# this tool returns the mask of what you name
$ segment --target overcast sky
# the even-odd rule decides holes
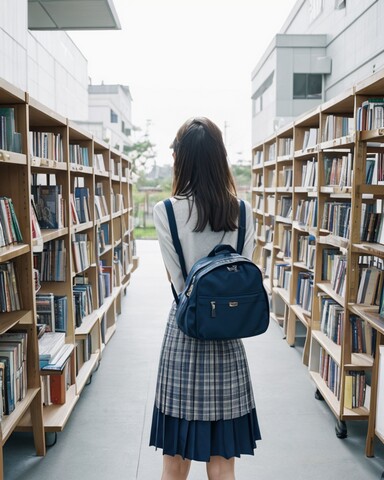
[[[180,125],[188,118],[194,116],[207,116],[221,128],[225,137],[230,161],[235,162],[240,158],[251,159],[251,73],[275,35],[281,28],[297,0],[113,0],[122,27],[122,31],[70,32],[71,36],[88,61],[88,72],[93,84],[104,83],[129,85],[133,99],[133,124],[145,131],[147,120],[150,120],[149,137],[156,146],[158,164],[170,163],[172,159],[169,145]]]

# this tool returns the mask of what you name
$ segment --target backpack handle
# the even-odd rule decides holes
[[[213,257],[219,254],[227,252],[228,253],[236,253],[236,251],[231,245],[225,244],[220,244],[216,246],[215,246],[213,250],[208,254],[208,257]]]

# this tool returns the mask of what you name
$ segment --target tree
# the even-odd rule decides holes
[[[148,168],[148,161],[156,157],[156,154],[154,150],[155,145],[148,138],[145,134],[144,138],[133,143],[132,145],[124,147],[124,153],[131,159],[134,173],[139,173],[139,171]]]

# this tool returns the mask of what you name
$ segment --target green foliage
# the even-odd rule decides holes
[[[141,228],[143,227],[136,227],[134,230],[134,234],[136,239],[157,239],[157,234],[154,226],[150,226],[152,227]]]
[[[145,168],[145,167],[149,159],[155,158],[155,154],[153,149],[155,145],[147,138],[137,141],[129,146],[124,146],[124,153],[132,160],[133,170],[136,174],[140,169]]]
[[[232,167],[232,172],[235,179],[236,184],[237,188],[243,187],[247,187],[250,188],[251,182],[251,170],[250,166],[234,165]]]

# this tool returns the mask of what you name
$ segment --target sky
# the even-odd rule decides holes
[[[182,123],[192,116],[206,116],[216,123],[222,131],[231,163],[251,159],[251,74],[274,37],[280,30],[297,0],[113,0],[122,28],[117,31],[96,31],[68,32],[88,61],[88,74],[93,84],[121,84],[129,86],[133,98],[132,109],[132,124],[142,129],[134,134],[138,140],[148,131],[149,138],[155,145],[156,161],[159,165],[172,163],[170,144]]]

